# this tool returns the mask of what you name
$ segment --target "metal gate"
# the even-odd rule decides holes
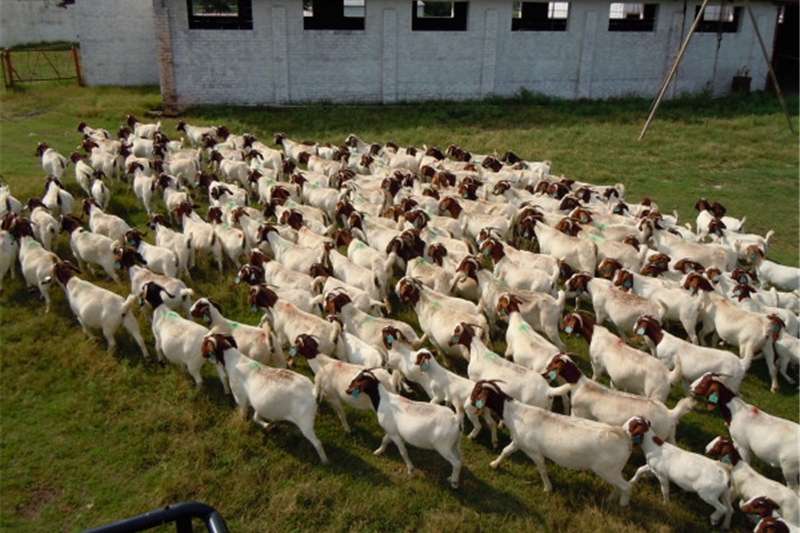
[[[78,47],[74,46],[68,48],[54,49],[4,49],[0,54],[4,83],[5,87],[8,88],[20,83],[65,80],[76,80],[79,85],[83,85]]]

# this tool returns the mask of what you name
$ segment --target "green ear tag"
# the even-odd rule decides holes
[[[573,330],[572,326],[566,326],[564,330],[566,334],[572,334]]]
[[[480,399],[476,401],[475,406],[476,408],[481,409],[485,406],[485,401],[481,399]]]
[[[557,378],[557,372],[556,370],[552,370],[548,372],[547,377],[548,381],[551,382],[555,381]]]
[[[354,399],[358,399],[360,395],[361,392],[360,389],[356,388],[357,389],[353,389],[353,390],[351,393]]]
[[[636,332],[637,335],[642,336],[645,334],[645,328],[641,327],[637,329]]]
[[[716,404],[719,402],[719,398],[718,394],[715,392],[711,394],[710,394],[707,399],[709,403]]]
[[[720,461],[721,462],[727,464],[732,464],[732,462],[729,455],[726,454],[726,455],[721,458]]]
[[[289,349],[289,353],[292,357],[296,356],[297,352],[297,348],[294,346],[293,346]]]

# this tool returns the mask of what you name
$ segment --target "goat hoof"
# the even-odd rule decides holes
[[[499,466],[499,463],[495,461],[493,461],[489,464],[491,468],[496,470]]]

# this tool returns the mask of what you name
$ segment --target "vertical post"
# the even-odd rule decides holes
[[[11,87],[10,78],[10,73],[7,73],[5,57],[8,52],[5,48],[0,54],[0,68],[2,68],[4,84],[5,89]]]
[[[14,87],[14,73],[11,67],[11,52],[6,48],[3,52],[3,79],[6,83],[6,87]]]
[[[775,73],[772,66],[768,51],[763,40],[750,4],[749,0],[745,0],[745,5],[752,23],[754,31],[756,35],[765,59],[770,77],[776,92],[779,102],[786,117],[789,128],[793,135],[795,133],[793,124]]]
[[[709,0],[704,0],[692,24],[669,72],[663,82],[660,90],[653,104],[649,115],[638,138],[640,142],[645,135],[666,92],[684,55],[690,41],[702,17]]]
[[[77,47],[73,44],[71,48],[71,53],[75,66],[77,81],[79,86],[84,86],[84,82],[82,74],[80,60],[78,52]]]

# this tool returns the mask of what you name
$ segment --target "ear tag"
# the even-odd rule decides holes
[[[258,307],[255,305],[251,305],[251,307],[250,307],[252,312],[256,312],[258,311]]]
[[[482,253],[485,257],[489,257],[491,254],[491,249],[487,247],[487,248],[482,251]]]
[[[643,327],[641,327],[637,329],[636,332],[637,335],[642,336],[645,334],[645,328]]]
[[[358,399],[361,393],[361,390],[357,388],[355,388],[351,393],[351,394],[354,399]]]
[[[386,339],[387,343],[391,346],[394,342],[396,340],[394,336],[392,335],[387,335]]]
[[[211,323],[211,319],[210,315],[206,314],[205,316],[204,314],[204,320],[205,322],[210,324]]]
[[[235,278],[235,283],[237,284],[241,282],[240,276],[238,274]]]
[[[623,281],[623,286],[626,288],[632,288],[633,286],[633,282],[630,278],[626,278],[624,282]]]
[[[719,400],[719,395],[715,392],[711,394],[710,394],[707,399],[709,403],[716,404],[718,404]]]
[[[455,343],[459,341],[459,336],[455,335],[452,335],[450,341],[451,343]]]
[[[114,268],[116,269],[120,269],[121,267],[121,263],[119,261],[115,261],[114,264]]]
[[[426,371],[430,369],[430,361],[426,360],[420,364],[420,368],[422,371]]]
[[[567,334],[572,334],[573,332],[573,327],[571,326],[566,326],[564,330]]]
[[[548,372],[547,377],[548,381],[551,382],[556,381],[557,377],[557,372],[556,370],[552,370]]]
[[[293,357],[297,355],[297,348],[294,346],[292,346],[289,350],[289,355]]]
[[[475,407],[479,409],[482,409],[484,406],[485,408],[485,400],[482,399],[478,399],[475,403]]]
[[[634,445],[638,445],[642,443],[643,439],[643,435],[636,435],[632,437],[632,441]]]
[[[732,464],[732,462],[730,456],[727,454],[720,458],[720,462],[727,464]]]

